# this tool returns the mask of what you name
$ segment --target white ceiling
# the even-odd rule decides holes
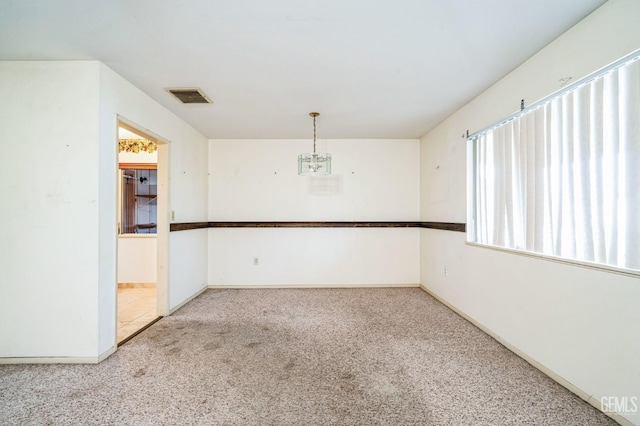
[[[311,138],[312,131],[311,111],[319,111],[317,138],[418,138],[605,2],[601,0],[183,0],[1,0],[0,5],[0,60],[61,60],[98,59],[210,138]],[[182,105],[165,91],[166,87],[200,87],[214,101],[213,105]]]
[[[133,132],[129,130],[119,127],[118,130],[118,138],[121,139],[145,139],[144,137]]]

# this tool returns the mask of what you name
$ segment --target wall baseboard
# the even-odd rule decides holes
[[[169,309],[167,316],[171,315],[189,302],[197,297],[205,291],[209,287],[205,286],[194,294],[186,299],[185,300],[174,307]]]
[[[114,346],[103,353],[96,357],[17,357],[0,357],[0,364],[98,364],[116,352],[116,347]]]
[[[9,357],[5,358],[0,358],[0,364],[98,364],[100,361],[100,357]]]
[[[102,362],[103,361],[110,356],[116,352],[117,348],[116,344],[106,351],[100,355],[99,355],[98,359],[98,363]]]
[[[347,284],[307,285],[295,285],[290,285],[208,285],[207,289],[303,289],[336,288],[391,288],[389,287],[398,288],[416,288],[420,287],[420,284]]]
[[[527,354],[503,339],[488,328],[451,304],[437,294],[421,284],[418,286],[424,291],[481,330],[509,350],[524,360],[550,378],[591,405],[599,411],[603,412],[607,416],[611,418],[619,424],[625,426],[634,426],[634,423],[617,413],[609,412],[604,412],[600,404],[600,396],[590,395],[544,365],[532,358]]]

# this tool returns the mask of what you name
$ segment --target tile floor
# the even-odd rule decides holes
[[[156,295],[156,288],[147,286],[143,287],[118,286],[118,307],[117,318],[118,322],[117,331],[117,342],[119,343],[152,321],[157,318]]]

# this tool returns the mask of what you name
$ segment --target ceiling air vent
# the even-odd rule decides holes
[[[208,104],[213,103],[204,93],[201,89],[197,88],[167,88],[166,90],[177,98],[181,102],[184,104]]]

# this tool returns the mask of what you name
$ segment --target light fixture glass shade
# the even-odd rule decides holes
[[[311,153],[300,154],[298,157],[298,175],[331,175],[331,154],[315,152]]]

